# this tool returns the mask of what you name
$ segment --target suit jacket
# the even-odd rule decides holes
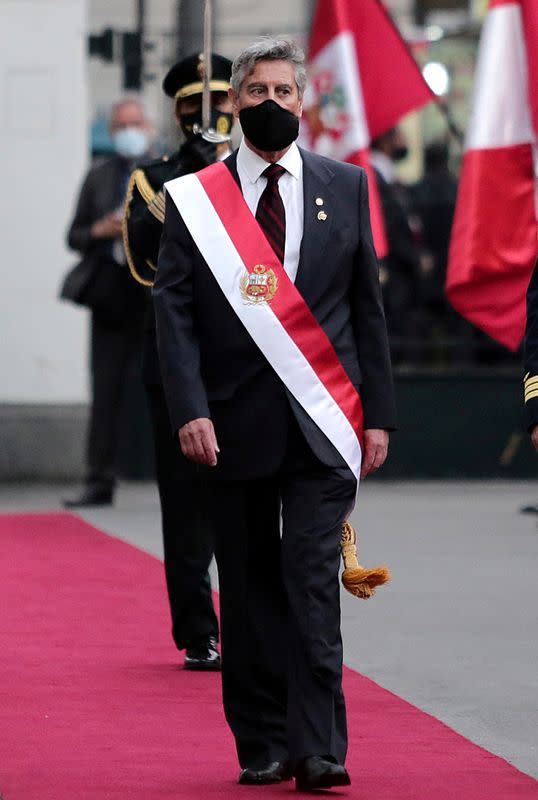
[[[161,370],[173,431],[195,418],[212,417],[220,447],[219,464],[213,473],[223,478],[252,478],[270,474],[278,469],[284,456],[290,407],[314,453],[328,466],[343,466],[339,453],[286,390],[233,311],[191,237],[173,202],[167,200],[157,273],[153,291]],[[348,375],[361,394],[366,427],[392,429],[395,425],[394,397],[387,334],[379,286],[378,266],[371,235],[366,174],[362,169],[303,151],[304,227],[296,286],[332,343]],[[315,198],[323,197],[327,220],[319,220]],[[238,181],[235,152],[224,162]]]
[[[69,247],[84,254],[107,246],[106,242],[94,240],[91,236],[91,227],[99,219],[120,207],[124,199],[125,181],[125,174],[129,166],[118,156],[113,156],[105,159],[100,159],[91,166],[85,178],[80,191],[74,217],[68,231],[67,240]]]
[[[129,172],[129,165],[117,155],[98,161],[89,169],[80,191],[74,216],[67,234],[67,243],[70,248],[80,252],[84,258],[90,257],[97,262],[102,262],[102,269],[106,269],[115,268],[121,269],[121,281],[114,281],[121,293],[121,298],[111,298],[111,305],[117,303],[119,319],[127,322],[130,316],[135,314],[139,316],[143,313],[146,303],[144,291],[130,279],[126,265],[117,263],[113,255],[113,239],[94,239],[91,235],[91,227],[97,220],[121,207],[125,198],[126,182]]]

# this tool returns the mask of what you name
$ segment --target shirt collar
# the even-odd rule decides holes
[[[237,159],[238,165],[246,174],[251,183],[256,183],[259,178],[267,167],[270,164],[254,152],[246,145],[244,139],[240,143]],[[281,158],[276,162],[287,170],[294,178],[299,179],[302,171],[302,162],[300,151],[294,141],[291,146]]]
[[[383,152],[372,149],[370,152],[370,161],[373,167],[378,170],[385,181],[390,184],[394,183],[395,179],[395,169],[392,160]]]

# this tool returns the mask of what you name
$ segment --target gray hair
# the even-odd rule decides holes
[[[296,84],[298,88],[299,96],[303,96],[306,85],[306,71],[304,63],[305,59],[304,52],[294,40],[286,38],[275,38],[269,36],[261,38],[253,43],[237,56],[233,63],[230,83],[235,92],[239,93],[245,77],[253,72],[257,63],[264,60],[287,60],[294,66]]]
[[[126,95],[121,97],[111,105],[109,113],[109,119],[111,119],[118,110],[124,106],[129,105],[136,105],[141,111],[145,119],[146,117],[146,111],[144,102],[140,96],[132,94],[133,95]]]

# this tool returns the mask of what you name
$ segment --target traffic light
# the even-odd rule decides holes
[[[140,90],[142,85],[142,67],[143,63],[142,52],[142,38],[140,32],[126,32],[122,34],[123,54],[123,86],[124,90]]]
[[[119,32],[107,27],[101,34],[91,34],[88,38],[88,50],[90,56],[97,57],[106,62],[120,62],[123,67],[123,89],[127,91],[140,90],[142,86],[143,64],[142,36],[140,32]]]
[[[88,50],[90,56],[96,56],[108,62],[112,62],[114,59],[114,32],[111,28],[107,28],[100,34],[90,34],[88,38]]]

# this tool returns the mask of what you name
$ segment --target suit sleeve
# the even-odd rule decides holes
[[[93,192],[93,174],[91,170],[85,179],[80,191],[74,217],[69,228],[67,235],[67,243],[70,248],[77,251],[83,252],[87,251],[92,243],[91,228],[95,221],[92,202]]]
[[[352,301],[352,317],[360,366],[362,374],[361,396],[364,414],[364,428],[381,428],[391,430],[396,427],[396,417],[394,391],[388,337],[379,282],[379,271],[377,258],[374,247],[370,221],[367,178],[366,174],[362,170],[359,187],[359,226],[360,238],[354,266]]]
[[[210,416],[206,392],[201,374],[199,345],[195,331],[193,266],[195,255],[195,244],[173,202],[167,197],[164,224],[159,253],[157,270],[153,291],[160,368],[173,432],[194,419]]]
[[[529,433],[538,423],[538,261],[537,259],[527,292],[527,316],[524,349],[524,357],[525,369],[524,386],[525,408]]]

